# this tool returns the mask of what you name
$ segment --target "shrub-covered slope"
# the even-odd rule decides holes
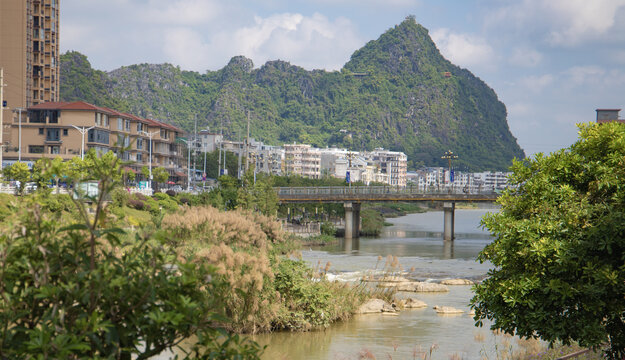
[[[223,69],[202,74],[184,70],[169,64],[144,64],[128,66],[106,73],[93,70],[83,56],[74,52],[63,55],[61,85],[63,100],[84,100],[103,105],[117,105],[130,112],[171,122],[188,130],[193,129],[193,119],[197,113],[199,126],[218,131],[221,127],[227,137],[235,140],[245,135],[248,113],[251,121],[251,136],[270,144],[279,145],[296,141],[321,147],[334,145],[363,150],[381,147],[404,152],[408,155],[410,169],[422,165],[445,165],[440,156],[449,148],[460,156],[458,162],[472,170],[507,169],[513,157],[524,158],[524,153],[510,132],[506,118],[506,109],[493,90],[469,71],[455,66],[442,56],[431,39],[427,30],[410,17],[355,52],[341,71],[306,70],[283,61],[270,61],[255,69],[251,60],[241,56],[234,57]]]

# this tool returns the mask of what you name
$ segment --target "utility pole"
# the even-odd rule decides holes
[[[219,148],[218,169],[217,180],[221,175],[221,157],[223,137],[223,119],[220,119],[220,131]]]
[[[187,139],[188,155],[188,163],[187,167],[188,167],[187,191],[190,191],[191,189],[191,169],[190,164],[191,146],[191,141],[188,141],[191,139]]]
[[[3,126],[4,126],[3,122],[4,106],[3,89],[5,85],[4,83],[3,74],[3,68],[0,68],[0,177],[2,176],[1,174],[3,166],[2,167],[3,161]]]
[[[194,151],[195,156],[194,159],[193,175],[194,183],[195,183],[196,176],[197,160],[197,114],[195,115],[194,126],[194,137],[193,141]]]
[[[239,147],[238,156],[238,167],[237,172],[239,181],[241,178],[241,173],[242,161],[242,157],[241,159],[243,149],[242,148],[242,144],[240,140],[240,133],[239,135],[238,144],[237,146]]]
[[[23,108],[17,108],[12,111],[19,113],[18,118],[18,162],[21,162],[22,145],[21,126],[22,112],[26,110]]]
[[[246,174],[249,169],[249,162],[250,164],[249,155],[249,146],[250,126],[250,113],[248,109],[247,116],[247,128],[246,147],[245,151],[246,161],[246,165],[245,170]]]

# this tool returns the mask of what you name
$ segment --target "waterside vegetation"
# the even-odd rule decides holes
[[[248,175],[239,188],[234,180],[222,179],[223,188],[199,195],[158,193],[151,197],[129,193],[123,186],[123,164],[112,152],[99,157],[89,151],[84,161],[76,161],[74,171],[62,174],[75,191],[72,195],[56,194],[52,188],[41,186],[33,194],[20,196],[4,195],[0,196],[0,255],[2,262],[0,269],[0,323],[0,358],[15,358],[44,355],[50,358],[144,359],[175,347],[184,339],[195,338],[198,343],[185,350],[189,359],[257,359],[262,350],[259,346],[240,337],[235,333],[256,333],[282,329],[302,331],[326,326],[335,321],[347,318],[371,295],[368,288],[327,281],[324,275],[330,265],[311,269],[297,257],[295,239],[283,231],[272,215],[277,211],[275,196],[262,177],[253,182]],[[51,161],[43,160],[37,166],[39,178],[44,185],[55,177]],[[98,195],[83,194],[78,183],[96,179],[98,183]]]

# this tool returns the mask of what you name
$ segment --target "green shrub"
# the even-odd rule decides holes
[[[118,188],[114,190],[111,193],[112,204],[117,207],[124,207],[128,205],[128,202],[130,198],[130,195],[126,189],[122,188]]]
[[[324,235],[335,236],[336,232],[336,228],[334,224],[331,222],[326,222],[328,221],[324,222],[323,222],[320,227],[321,234]]]
[[[164,200],[169,199],[169,195],[166,194],[161,192],[156,192],[158,193],[154,193],[153,198],[160,201],[160,200]]]

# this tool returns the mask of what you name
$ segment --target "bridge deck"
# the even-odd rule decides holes
[[[467,202],[494,202],[500,194],[491,191],[474,193],[466,192],[459,188],[442,189],[439,191],[422,191],[417,188],[405,187],[370,186],[354,186],[350,187],[283,187],[275,189],[281,203],[327,202],[374,202],[399,201],[403,202],[426,201]]]

